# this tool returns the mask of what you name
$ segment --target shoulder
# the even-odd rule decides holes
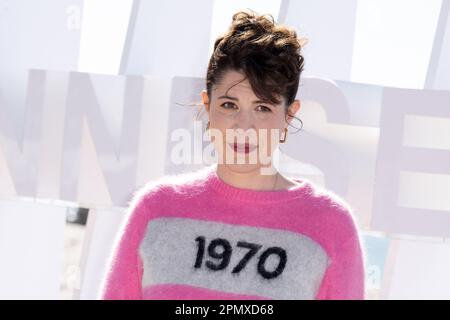
[[[315,234],[319,242],[325,249],[332,259],[344,259],[348,257],[352,259],[361,253],[364,257],[365,253],[362,249],[363,240],[359,222],[354,210],[349,203],[340,196],[334,192],[310,182],[309,200],[314,208],[311,215],[316,229]]]
[[[169,174],[150,180],[140,187],[137,188],[132,194],[129,204],[131,206],[135,206],[143,202],[150,203],[154,200],[168,200],[174,197],[186,196],[191,197],[199,193],[204,191],[206,178],[211,171],[211,167],[203,167],[203,168],[180,173]]]
[[[350,204],[339,195],[332,191],[312,182],[309,182],[308,197],[308,201],[314,214],[322,217],[322,226],[328,230],[329,234],[333,234],[335,237],[344,238],[352,237],[358,233],[358,221],[353,208]]]

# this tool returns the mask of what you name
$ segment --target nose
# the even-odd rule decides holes
[[[240,141],[245,141],[250,142],[251,139],[251,143],[254,144],[257,142],[253,141],[257,134],[255,123],[255,122],[252,115],[248,113],[242,112],[236,119],[236,121],[233,126],[233,128],[235,132],[235,137],[239,137]]]
[[[233,127],[235,129],[241,129],[245,131],[251,129],[255,130],[256,128],[254,119],[251,113],[252,112],[243,112],[241,111],[236,119],[236,122]]]

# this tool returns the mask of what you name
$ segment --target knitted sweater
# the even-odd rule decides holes
[[[169,175],[148,183],[135,191],[129,205],[124,222],[115,240],[100,290],[100,299],[169,299],[177,300],[216,299],[364,299],[364,266],[365,256],[355,218],[348,204],[331,191],[327,191],[306,179],[293,179],[299,184],[289,189],[279,190],[255,190],[235,187],[222,181],[217,174],[217,163],[192,172]]]

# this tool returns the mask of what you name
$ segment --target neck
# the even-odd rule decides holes
[[[257,166],[253,167],[250,169],[244,169],[238,165],[234,166],[228,166],[224,164],[217,164],[217,173],[218,177],[226,183],[235,187],[256,190],[272,190],[277,189],[276,182],[280,182],[280,176],[277,180],[277,177],[280,175],[275,168],[271,167],[267,168],[263,173],[267,172],[267,174],[262,174],[261,167]]]

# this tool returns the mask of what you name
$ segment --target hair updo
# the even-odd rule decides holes
[[[228,31],[217,38],[214,44],[214,50],[209,61],[206,78],[206,90],[209,98],[211,99],[212,86],[218,84],[227,71],[232,70],[243,73],[246,77],[241,81],[248,79],[254,93],[259,99],[275,104],[279,104],[283,102],[280,98],[284,99],[286,110],[295,99],[298,89],[300,78],[304,65],[304,58],[300,52],[307,39],[297,37],[296,31],[289,27],[275,23],[271,14],[258,15],[255,11],[249,10],[236,12],[232,18],[232,23]]]

